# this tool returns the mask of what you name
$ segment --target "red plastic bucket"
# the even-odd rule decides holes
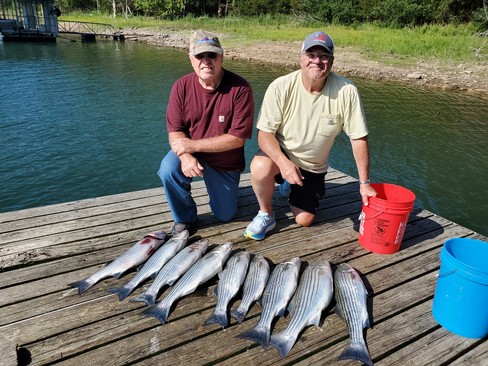
[[[397,185],[385,183],[375,183],[371,185],[377,191],[377,196],[369,198],[369,206],[363,204],[362,211],[360,215],[359,240],[360,245],[366,249],[379,254],[392,254],[398,251],[402,242],[409,215],[414,206],[415,194],[406,188]]]

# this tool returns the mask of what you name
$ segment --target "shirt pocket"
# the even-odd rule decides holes
[[[231,110],[227,109],[218,109],[214,115],[214,119],[213,124],[220,135],[228,132],[230,130],[232,123],[232,114]]]
[[[342,127],[342,120],[340,115],[334,114],[329,114],[323,113],[320,120],[319,127],[319,134],[324,137],[335,136],[341,131]]]

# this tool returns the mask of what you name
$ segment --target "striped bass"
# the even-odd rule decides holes
[[[203,239],[184,248],[169,261],[165,264],[158,274],[156,278],[149,288],[144,293],[129,301],[134,302],[144,302],[148,305],[153,305],[155,302],[161,288],[166,285],[173,285],[195,262],[201,258],[208,248],[208,239]]]
[[[367,291],[361,278],[355,269],[347,263],[342,263],[337,268],[334,275],[335,286],[336,312],[346,322],[350,338],[345,348],[338,359],[353,359],[358,360],[367,365],[372,366],[373,362],[370,355],[365,342],[363,332],[363,328],[370,327],[369,318],[367,308]]]
[[[160,302],[151,306],[141,314],[155,317],[164,324],[167,320],[172,304],[178,299],[195,291],[198,286],[210,279],[220,272],[225,262],[228,258],[231,252],[233,244],[230,241],[218,246],[208,253],[194,264],[181,278]]]
[[[237,309],[231,312],[231,316],[235,318],[238,323],[242,323],[252,303],[260,299],[266,285],[270,271],[269,262],[260,254],[256,254],[250,264],[248,273],[244,282],[242,299]]]
[[[142,282],[150,277],[150,278],[154,279],[159,271],[163,266],[167,262],[187,244],[189,237],[189,233],[186,229],[179,233],[175,234],[165,243],[147,260],[143,266],[133,278],[132,280],[122,287],[109,288],[108,291],[118,295],[120,301],[124,299]]]
[[[69,284],[70,287],[78,288],[78,293],[81,294],[98,282],[103,279],[112,276],[117,279],[128,270],[137,266],[143,263],[161,246],[164,241],[166,234],[164,231],[158,231],[145,235],[144,238],[135,244],[129,249],[102,269],[84,280],[74,282]]]
[[[289,302],[296,289],[301,261],[298,256],[287,261],[278,264],[272,271],[268,282],[262,296],[262,311],[260,319],[257,325],[253,328],[238,335],[237,338],[247,339],[257,342],[266,350],[269,348],[269,341],[271,329],[271,324],[276,315],[283,316]]]
[[[275,347],[282,358],[286,357],[295,343],[301,331],[309,325],[314,325],[319,326],[319,324],[323,310],[329,305],[333,295],[333,279],[331,267],[328,261],[324,261],[319,264],[308,266],[302,274],[299,285],[290,305],[292,316],[285,330],[271,336],[270,341],[271,346]]]
[[[211,316],[205,321],[204,325],[215,323],[219,323],[223,328],[227,327],[228,323],[227,308],[230,301],[238,292],[244,282],[249,265],[250,259],[250,253],[246,251],[240,251],[235,254],[227,261],[225,269],[219,274],[219,281],[214,291],[214,294],[217,298],[217,304]]]

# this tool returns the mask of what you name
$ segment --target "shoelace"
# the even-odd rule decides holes
[[[265,215],[258,214],[254,219],[253,222],[253,226],[257,227],[261,226],[265,226],[266,224],[266,217],[269,217]]]

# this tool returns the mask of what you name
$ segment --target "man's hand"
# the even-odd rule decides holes
[[[360,192],[362,199],[362,201],[365,206],[368,206],[369,204],[369,197],[375,197],[377,194],[376,190],[369,184],[360,184]]]
[[[181,156],[184,154],[193,154],[195,151],[192,146],[192,142],[194,142],[190,139],[185,137],[186,138],[181,138],[175,139],[171,142],[171,146],[173,151],[177,156]]]
[[[300,186],[304,186],[302,181],[304,178],[301,173],[299,169],[294,163],[287,159],[284,159],[284,165],[282,162],[280,166],[279,165],[281,176],[290,184],[296,184]]]
[[[190,154],[185,154],[181,156],[180,155],[181,167],[182,171],[185,176],[190,178],[197,177],[195,176],[203,177],[203,171],[204,169],[196,158]]]

